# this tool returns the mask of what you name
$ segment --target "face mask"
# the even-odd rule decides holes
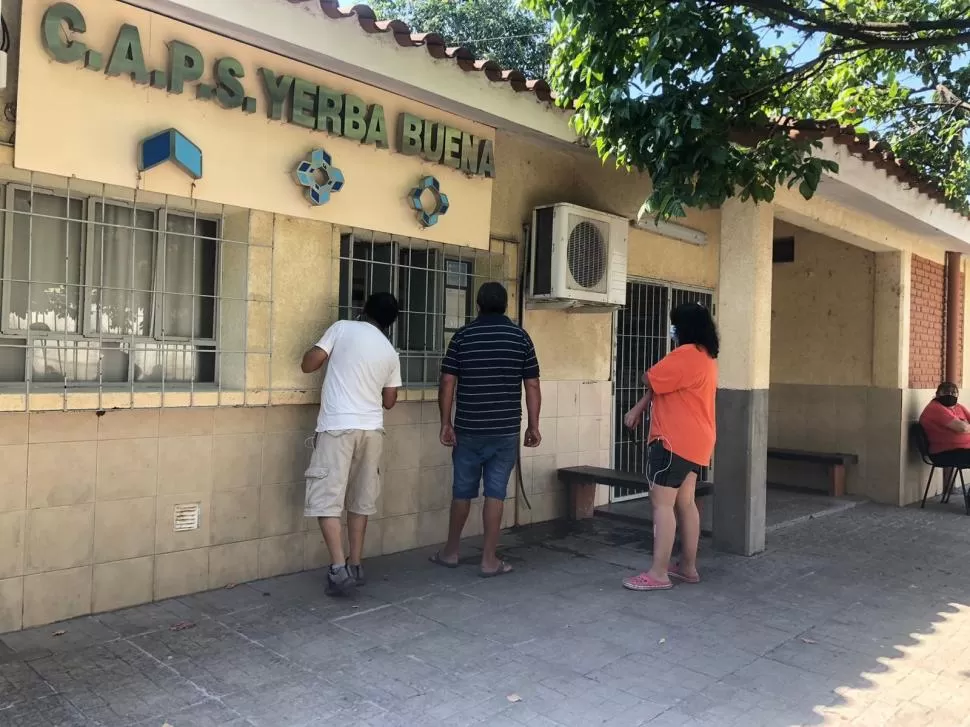
[[[669,331],[669,335],[671,339],[674,346],[678,346],[678,340],[677,329],[675,325],[671,325]]]
[[[955,406],[958,402],[958,397],[954,395],[943,395],[938,397],[938,401],[944,406],[949,408]]]

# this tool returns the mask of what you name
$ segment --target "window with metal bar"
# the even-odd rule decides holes
[[[397,297],[401,312],[388,337],[401,354],[402,377],[405,387],[423,387],[437,385],[441,361],[453,333],[474,317],[474,300],[479,286],[490,280],[501,282],[509,289],[511,301],[514,293],[514,281],[506,279],[506,244],[501,242],[493,252],[357,230],[341,236],[338,317],[345,320],[360,315],[367,298],[374,292],[391,292]]]
[[[2,248],[3,275],[0,284],[0,383],[79,385],[124,384],[216,384],[216,365],[220,222],[189,211],[160,208],[10,184],[6,188]]]

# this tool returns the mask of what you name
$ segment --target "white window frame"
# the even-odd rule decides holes
[[[222,267],[222,220],[218,216],[201,214],[189,210],[169,209],[155,205],[137,205],[131,201],[113,198],[71,194],[57,189],[13,183],[6,183],[2,192],[5,205],[3,223],[1,261],[3,279],[0,283],[0,333],[5,338],[26,340],[24,383],[31,383],[30,340],[53,339],[66,342],[99,340],[112,345],[120,343],[163,350],[165,344],[188,344],[194,348],[196,357],[201,353],[210,353],[219,356]],[[82,203],[81,215],[76,222],[81,225],[79,264],[79,293],[78,330],[74,332],[11,328],[8,321],[10,309],[13,247],[14,201],[17,191],[56,197]],[[94,288],[93,271],[94,239],[97,224],[95,211],[98,204],[119,206],[138,211],[151,211],[155,216],[155,227],[149,335],[115,334],[99,333],[88,321],[88,306]],[[212,337],[192,337],[164,336],[160,329],[161,302],[167,293],[161,289],[165,261],[167,226],[169,215],[196,221],[203,220],[215,224],[214,242]],[[138,384],[132,381],[134,359],[130,357],[126,382],[113,382],[109,385],[129,386]]]
[[[474,293],[472,282],[474,278],[474,264],[472,260],[466,260],[444,255],[444,281],[443,286],[445,299],[443,305],[443,310],[445,341],[446,349],[452,336],[459,328],[448,327],[447,304],[447,298],[448,290],[460,290],[464,292],[466,297],[465,304],[465,310],[462,317],[466,318],[470,317],[473,304],[470,298]],[[461,283],[451,285],[448,281],[452,275],[461,277]],[[448,269],[449,262],[455,264],[461,269],[453,272]]]
[[[220,221],[217,217],[170,209],[159,209],[157,213],[157,228],[155,266],[153,285],[153,307],[151,336],[142,339],[160,342],[189,343],[199,345],[216,346],[219,339],[219,304],[221,273],[221,239],[222,231]],[[161,289],[165,269],[167,244],[166,235],[171,234],[167,228],[169,215],[177,217],[189,218],[194,221],[205,220],[216,224],[216,236],[212,238],[216,246],[216,252],[214,264],[212,338],[168,336],[163,334],[160,329],[164,318],[161,314],[162,308],[161,302],[165,295],[173,295]],[[210,239],[196,236],[195,239]]]
[[[85,278],[87,235],[85,227],[87,220],[88,197],[72,196],[67,193],[48,188],[17,184],[7,184],[4,193],[5,206],[3,240],[3,283],[0,297],[0,333],[18,338],[47,338],[53,336],[67,340],[83,338],[84,322],[83,308],[86,292]],[[43,331],[34,329],[19,329],[11,328],[8,321],[9,317],[12,273],[14,209],[14,199],[17,191],[50,196],[68,200],[79,200],[82,205],[81,216],[77,221],[82,227],[79,260],[79,286],[80,290],[78,331],[74,332]],[[28,246],[28,303],[30,294],[30,250]]]
[[[152,336],[140,336],[120,334],[102,333],[96,330],[89,330],[88,319],[88,306],[94,289],[98,287],[93,282],[95,239],[99,223],[96,217],[96,210],[99,204],[127,208],[135,211],[151,211],[155,217],[155,236],[152,260],[152,283],[149,331],[154,331],[156,312],[157,278],[160,256],[159,229],[160,210],[155,207],[144,206],[136,208],[134,204],[121,200],[106,198],[102,199],[89,199],[87,205],[84,259],[85,265],[83,280],[83,288],[84,294],[82,302],[85,314],[82,318],[82,330],[84,337],[108,341],[149,340]]]

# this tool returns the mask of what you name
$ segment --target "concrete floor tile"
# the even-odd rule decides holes
[[[300,573],[0,636],[0,727],[91,727],[109,725],[227,727],[341,725],[352,727],[590,727],[778,727],[782,725],[968,725],[970,709],[970,560],[961,556],[970,546],[965,518],[945,509],[897,509],[865,504],[772,532],[766,552],[750,559],[702,551],[703,584],[662,593],[633,593],[620,588],[620,577],[650,562],[642,529],[598,521],[577,531],[559,523],[518,530],[504,538],[503,553],[517,571],[494,581],[477,578],[475,566],[480,540],[467,544],[468,565],[453,572],[426,563],[433,548],[368,560],[369,583],[356,599],[330,599],[323,594],[323,572]]]

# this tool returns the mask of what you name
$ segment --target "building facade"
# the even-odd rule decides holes
[[[315,523],[303,518],[303,481],[322,380],[300,372],[300,358],[332,321],[353,315],[371,291],[392,290],[405,310],[392,335],[402,357],[403,401],[386,416],[385,482],[379,515],[368,528],[368,557],[433,544],[445,535],[450,499],[450,451],[438,444],[437,375],[449,334],[473,317],[476,288],[491,279],[510,289],[513,312],[535,340],[543,375],[542,447],[524,452],[519,489],[506,510],[509,526],[563,517],[567,506],[555,469],[580,464],[637,468],[640,446],[615,426],[644,369],[666,351],[666,312],[680,300],[697,300],[714,308],[723,334],[714,532],[723,547],[749,554],[764,548],[765,447],[772,444],[858,453],[849,491],[898,505],[916,500],[920,475],[904,437],[943,361],[943,299],[936,300],[945,252],[970,245],[966,221],[831,139],[825,144],[844,166],[811,203],[781,191],[774,205],[727,204],[723,210],[692,211],[682,223],[696,234],[691,244],[635,223],[650,180],[603,164],[572,136],[565,113],[551,105],[546,89],[453,53],[367,15],[338,11],[333,3],[43,0],[2,5],[10,42],[0,171],[3,220],[0,337],[0,633],[323,565],[329,561]],[[629,219],[627,305],[617,313],[532,308],[524,298],[523,273],[532,208],[562,201]],[[793,238],[794,260],[772,264],[776,239]]]

